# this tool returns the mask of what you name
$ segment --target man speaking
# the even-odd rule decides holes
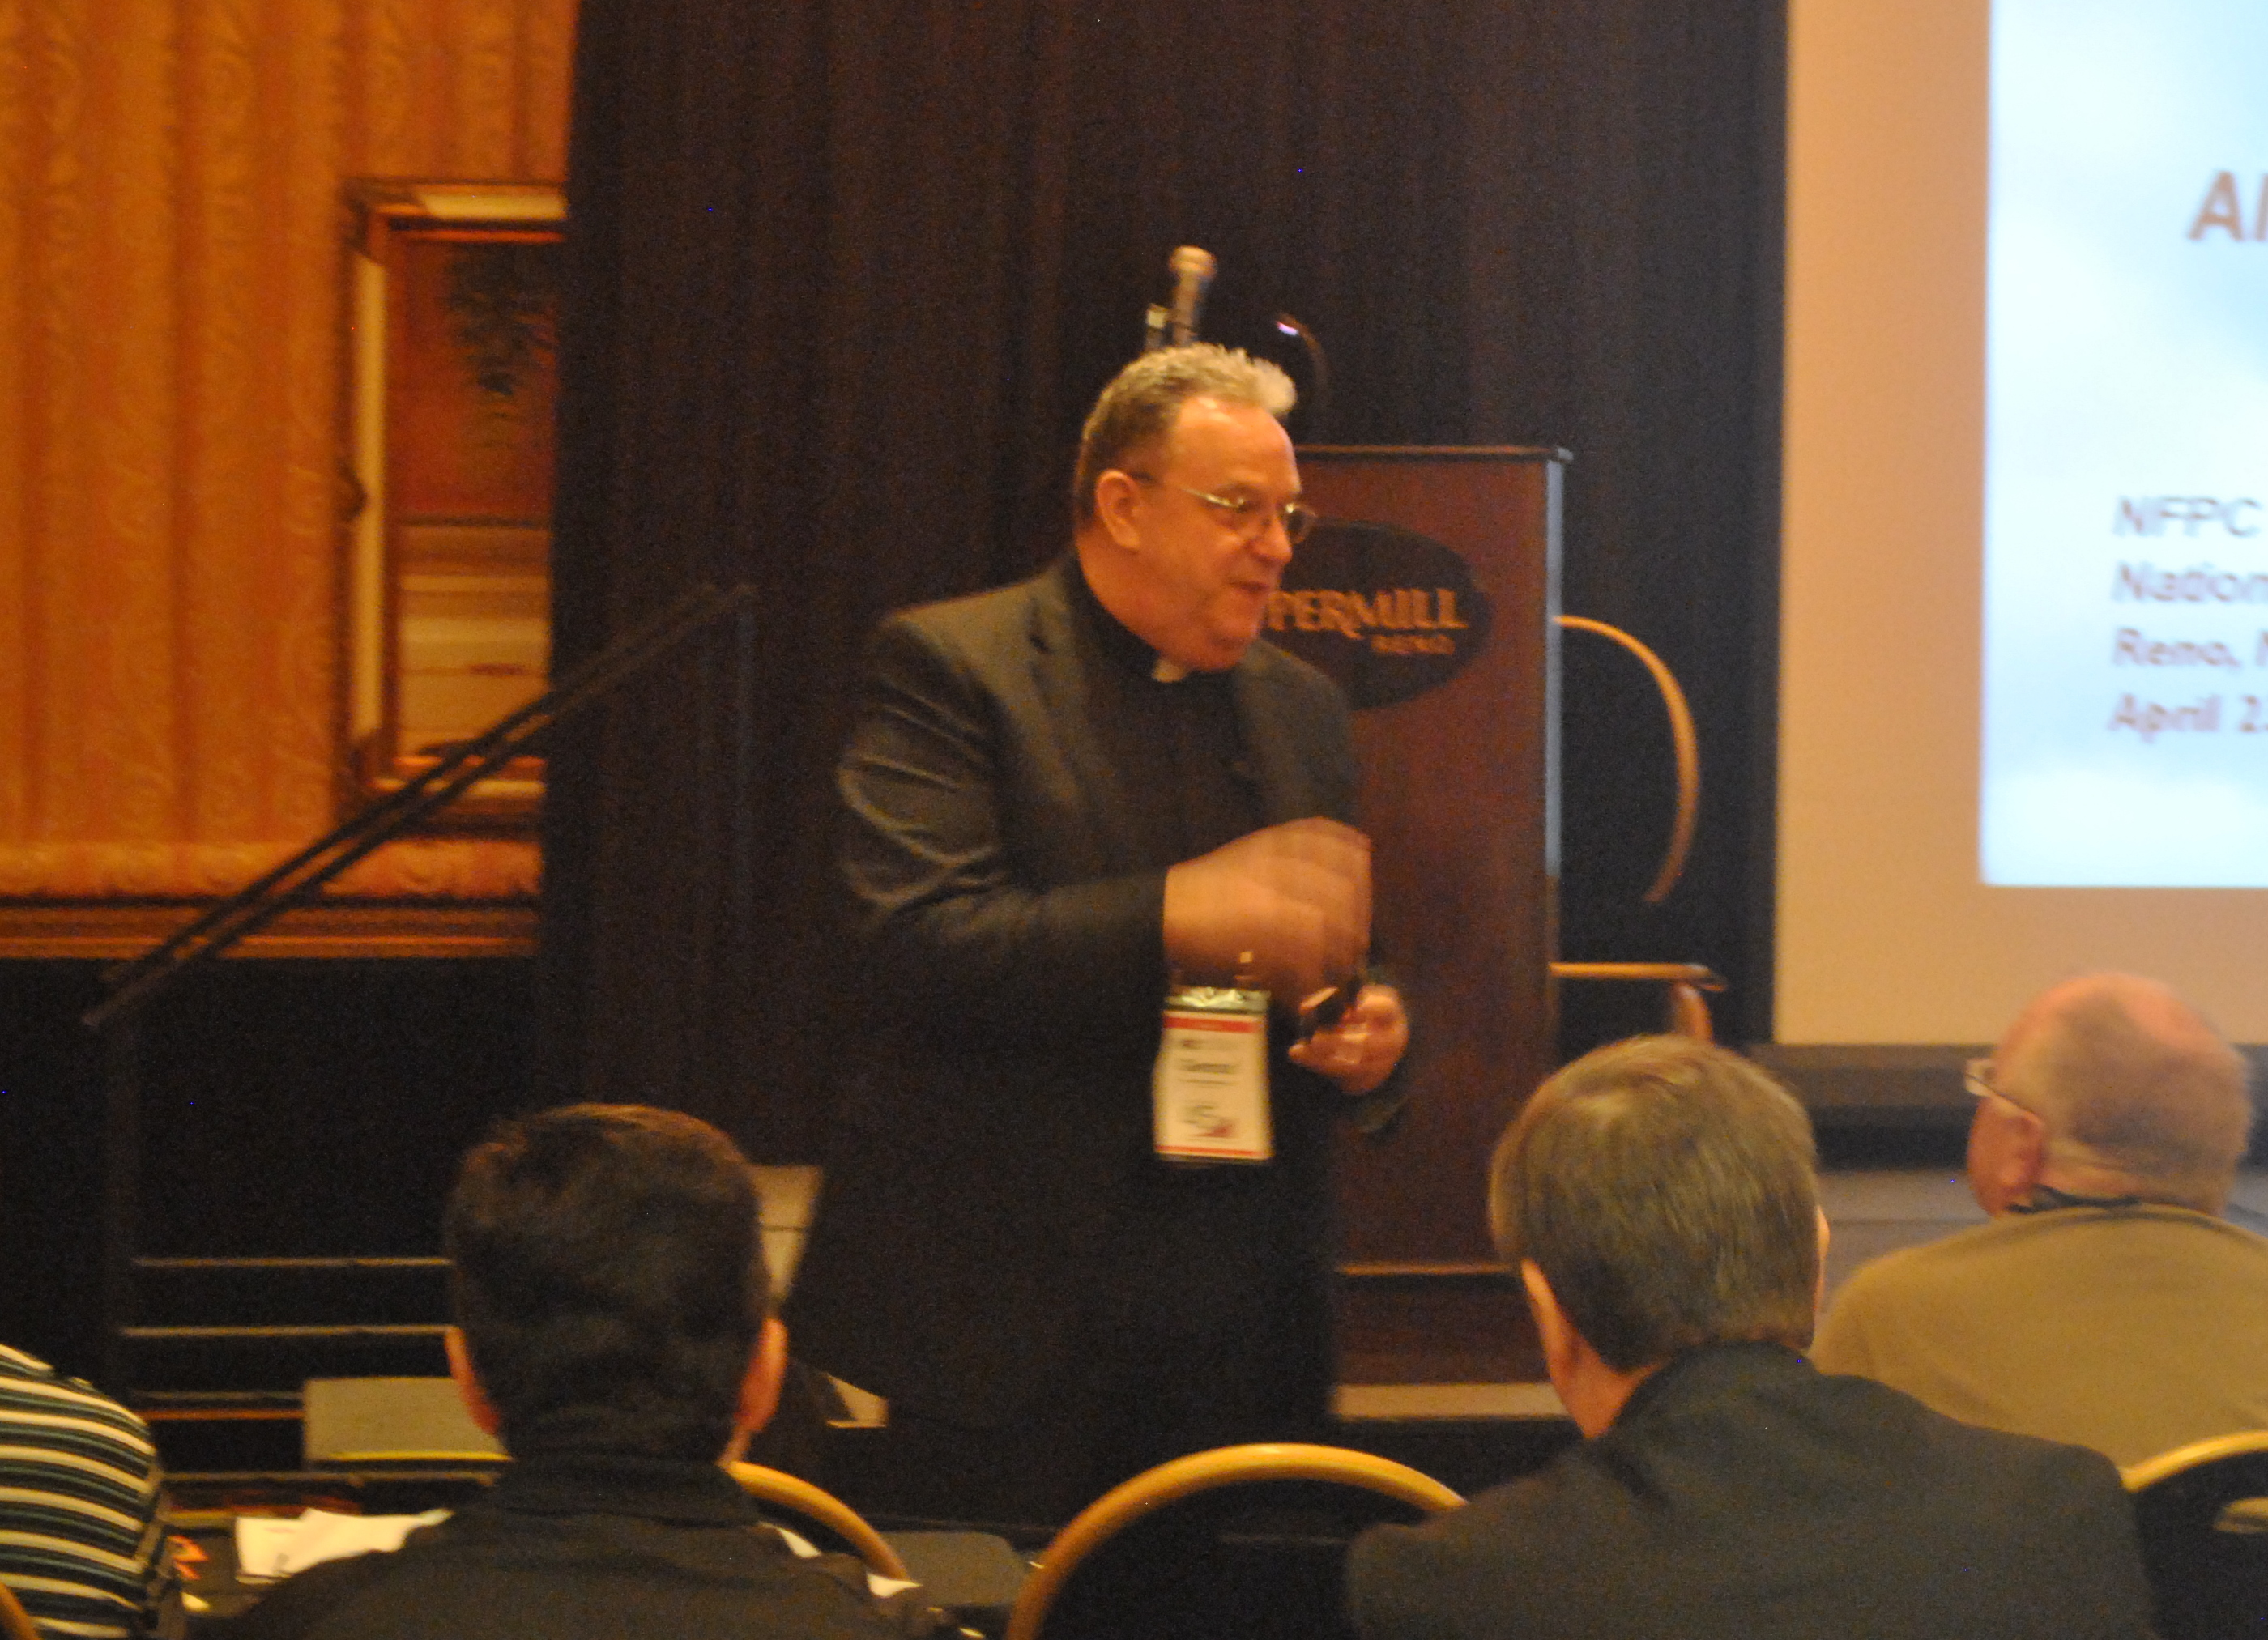
[[[1204,343],[1145,354],[1107,386],[1086,423],[1075,480],[1075,549],[1034,581],[889,617],[873,637],[863,706],[837,774],[845,817],[841,864],[857,905],[856,955],[868,1019],[792,1314],[806,1359],[890,1401],[894,1444],[935,1491],[898,1506],[996,1520],[1053,1521],[1152,1462],[1225,1442],[1314,1433],[1329,1388],[1328,1139],[1334,1112],[1378,1114],[1409,1037],[1398,994],[1364,980],[1370,918],[1368,841],[1349,827],[1355,783],[1346,703],[1322,674],[1258,639],[1272,592],[1310,522],[1283,418],[1294,393],[1280,370]]]

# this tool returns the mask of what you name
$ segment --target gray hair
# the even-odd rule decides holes
[[[1287,417],[1297,399],[1296,388],[1284,371],[1271,363],[1211,342],[1150,351],[1130,363],[1102,391],[1085,423],[1072,488],[1077,520],[1083,525],[1094,518],[1096,484],[1102,473],[1120,466],[1129,452],[1165,439],[1183,402],[1199,397],[1263,408],[1280,421]]]
[[[2018,1103],[2034,1110],[2046,1126],[2050,1157],[2102,1170],[2121,1178],[2133,1195],[2212,1212],[2220,1211],[2249,1141],[2253,1117],[2248,1064],[2200,1013],[2157,981],[2106,973],[2068,982],[2044,994],[2031,1033],[2011,1048],[1995,1070]]]
[[[1505,1135],[1491,1164],[1490,1220],[1506,1261],[1537,1264],[1570,1321],[1609,1366],[1626,1372],[1711,1342],[1760,1340],[1808,1348],[1815,1320],[1819,1261],[1815,1140],[1807,1113],[1784,1087],[1756,1065],[1723,1048],[1679,1036],[1637,1038],[1595,1050],[1546,1079]]]

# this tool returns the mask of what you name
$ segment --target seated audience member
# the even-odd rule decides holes
[[[149,1430],[139,1418],[85,1382],[64,1377],[30,1355],[0,1346],[0,1577],[44,1633],[83,1637],[180,1634],[183,1614],[159,1517],[161,1475]]]
[[[772,1413],[785,1361],[785,1331],[770,1313],[754,1180],[746,1160],[725,1135],[686,1114],[637,1107],[579,1105],[512,1122],[467,1155],[446,1212],[446,1248],[454,1261],[449,1362],[469,1410],[513,1458],[488,1497],[411,1536],[399,1551],[326,1563],[283,1582],[224,1632],[327,1640],[559,1640],[571,1636],[666,1636],[677,1640],[879,1636],[927,1629],[925,1611],[885,1607],[870,1599],[862,1567],[844,1555],[799,1560],[723,1467]]]
[[[1526,1289],[1552,1383],[1586,1438],[1537,1471],[1419,1526],[1372,1527],[1351,1545],[1348,1570],[1351,1615],[1370,1640],[1425,1636],[1738,1636],[1744,1640],[1863,1635],[1878,1640],[2143,1636],[2148,1605],[2129,1509],[2116,1471],[2097,1453],[1960,1424],[1865,1379],[1825,1377],[1806,1363],[1824,1240],[1809,1122],[1795,1099],[1762,1071],[1728,1051],[1681,1038],[1646,1038],[1597,1050],[1546,1081],[1505,1136],[1491,1167],[1491,1215],[1502,1254]]]
[[[1874,1261],[1852,1276],[1823,1320],[1815,1357],[1822,1369],[1875,1378],[1965,1422],[2087,1445],[2126,1466],[2204,1437],[2268,1427],[2268,1240],[2221,1218],[2252,1119],[2245,1063],[2198,1014],[2162,985],[2128,974],[2096,974],[2053,987],[2021,1012],[1991,1059],[1970,1067],[1970,1186],[1992,1222]]]

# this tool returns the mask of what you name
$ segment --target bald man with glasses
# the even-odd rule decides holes
[[[1125,1475],[1180,1452],[1235,1440],[1314,1435],[1329,1394],[1328,1152],[1332,1120],[1389,1114],[1410,1026],[1395,990],[1369,979],[1370,845],[1351,825],[1355,779],[1347,704],[1324,676],[1259,638],[1283,571],[1312,523],[1283,421],[1293,393],[1280,370],[1226,349],[1202,344],[1146,354],[1107,386],[1086,424],[1076,475],[1073,550],[1033,581],[889,617],[874,636],[861,714],[840,766],[843,871],[858,908],[853,938],[874,1031],[856,1048],[819,1217],[790,1311],[806,1359],[888,1400],[897,1473],[934,1484],[890,1501],[908,1511],[1019,1522],[1060,1519]],[[1192,988],[1266,993],[1264,1010],[1219,1028],[1253,1050],[1263,1107],[1262,1159],[1195,1166],[1160,1141],[1167,999]]]
[[[2253,1118],[2246,1064],[2203,1017],[2163,985],[2132,975],[2104,973],[2058,984],[2025,1008],[1991,1057],[1970,1063],[1966,1085],[1977,1100],[1969,1141],[1968,1180],[1991,1223],[1868,1263],[1838,1293],[1821,1327],[1813,1358],[1822,1370],[1873,1377],[1963,1421],[2091,1446],[2126,1466],[2205,1437],[2268,1427],[2268,1239],[2223,1217]]]

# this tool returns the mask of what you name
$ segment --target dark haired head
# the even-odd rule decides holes
[[[1763,1340],[1805,1349],[1811,1339],[1819,1269],[1815,1156],[1809,1119],[1796,1100],[1764,1071],[1735,1054],[1688,1038],[1638,1038],[1593,1051],[1544,1082],[1500,1142],[1491,1167],[1491,1219],[1506,1261],[1534,1261],[1570,1321],[1609,1366],[1628,1372],[1709,1342]]]
[[[446,1213],[456,1321],[506,1446],[517,1457],[568,1450],[714,1460],[732,1439],[743,1379],[770,1307],[756,1192],[747,1161],[724,1134],[689,1115],[643,1107],[579,1105],[507,1122],[466,1157]]]

